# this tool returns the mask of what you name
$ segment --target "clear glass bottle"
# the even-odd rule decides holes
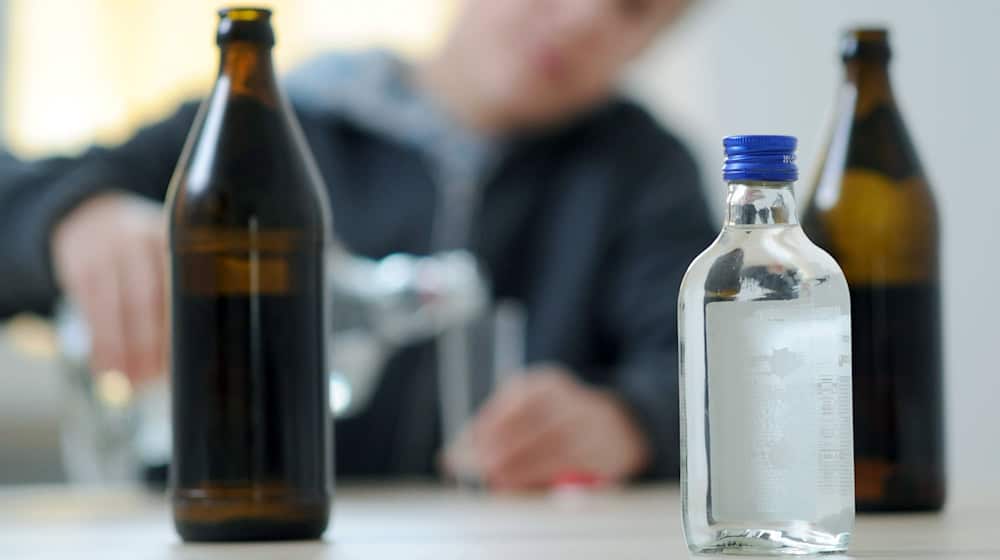
[[[723,176],[729,187],[726,222],[717,240],[691,264],[680,289],[679,306],[683,520],[685,535],[691,551],[766,554],[835,552],[846,550],[854,523],[854,499],[851,388],[850,301],[846,279],[834,259],[810,241],[797,222],[793,184],[797,177],[795,158],[796,138],[785,136],[735,136],[724,139],[727,158]]]

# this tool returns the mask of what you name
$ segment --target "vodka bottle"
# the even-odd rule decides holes
[[[844,551],[849,543],[854,517],[851,376],[850,300],[846,280],[835,260],[808,239],[797,222],[793,184],[797,177],[795,158],[796,138],[784,136],[733,136],[725,139],[726,161],[723,174],[728,186],[726,222],[718,239],[689,266],[679,296],[683,519],[686,538],[691,551],[778,554]]]

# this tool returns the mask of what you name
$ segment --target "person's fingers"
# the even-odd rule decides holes
[[[546,466],[537,471],[528,467],[548,464],[553,468],[551,461],[538,461],[542,456],[557,459],[555,465],[564,465],[571,461],[566,451],[571,440],[579,436],[573,430],[585,429],[581,422],[573,421],[573,415],[577,408],[576,400],[583,397],[578,384],[571,378],[551,369],[536,369],[534,373],[524,376],[519,383],[510,384],[499,394],[495,407],[477,423],[475,434],[477,458],[487,479],[505,485],[538,482],[533,478],[554,475]]]
[[[468,437],[471,441],[479,441],[486,437],[491,437],[496,428],[497,423],[507,416],[519,406],[524,394],[523,388],[518,380],[510,380],[496,390],[481,407],[466,430]]]
[[[569,458],[569,448],[572,444],[568,439],[573,436],[563,427],[551,426],[529,446],[524,448],[502,468],[491,474],[488,478],[491,487],[497,490],[525,490],[549,486],[561,472],[565,471],[573,466]]]
[[[546,402],[540,397],[530,396],[521,401],[521,406],[511,409],[508,416],[496,419],[493,424],[484,426],[476,433],[480,459],[485,466],[495,466],[509,460],[509,456],[524,447],[528,446],[560,419],[561,411],[556,403]]]
[[[167,366],[167,358],[171,341],[168,322],[168,309],[169,301],[168,294],[166,237],[164,227],[160,225],[155,236],[150,239],[149,245],[154,257],[152,261],[154,269],[155,303],[153,317],[153,321],[156,344],[156,352],[154,356],[154,369],[153,373],[158,375],[166,372]]]
[[[521,376],[518,382],[508,384],[498,397],[500,401],[494,409],[488,411],[477,426],[476,437],[486,439],[505,439],[521,433],[535,429],[547,420],[551,412],[570,406],[579,393],[579,388],[576,381],[556,371],[539,370],[539,373],[527,373]]]
[[[112,369],[124,371],[127,367],[121,320],[122,308],[115,262],[110,257],[93,261],[81,275],[79,282],[71,297],[82,309],[90,331],[92,352],[91,360],[93,371],[100,372]]]
[[[491,425],[501,418],[510,417],[511,410],[524,405],[523,401],[530,395],[535,395],[531,398],[541,397],[535,393],[542,393],[555,389],[573,381],[568,381],[557,369],[549,366],[533,366],[520,373],[512,375],[504,384],[497,388],[477,414],[477,425]]]
[[[127,367],[125,372],[134,382],[153,375],[155,370],[158,351],[156,316],[160,305],[159,290],[156,285],[158,281],[154,255],[145,239],[137,237],[120,246],[116,264],[122,300],[122,323]]]
[[[473,478],[482,476],[482,471],[478,454],[478,449],[475,445],[468,425],[447,447],[441,456],[441,466],[447,475],[458,478]]]
[[[508,388],[505,394],[500,395],[497,406],[477,420],[473,428],[473,436],[477,444],[484,450],[494,449],[503,446],[508,442],[519,437],[523,434],[534,430],[548,421],[548,417],[555,405],[555,399],[536,384],[527,383],[519,386]]]
[[[518,401],[523,397],[530,384],[524,375],[518,375],[509,379],[500,386],[494,389],[488,400],[483,404],[477,416],[477,424],[483,425],[494,422],[496,418],[504,417],[508,414],[508,410],[518,405]]]
[[[109,192],[92,197],[67,214],[53,230],[50,247],[56,279],[68,299],[80,307],[91,334],[91,365],[96,373],[109,369],[118,369],[134,379],[161,370],[166,356],[165,339],[164,277],[160,260],[165,252],[161,206],[131,195]]]
[[[484,454],[488,455],[495,446],[492,442],[504,440],[499,423],[505,423],[504,418],[514,413],[523,406],[522,402],[526,396],[526,384],[512,380],[498,390],[484,404],[470,423],[465,426],[459,436],[449,442],[444,454],[444,467],[450,475],[458,477],[473,477],[484,478],[486,474],[483,469]]]
[[[581,427],[574,425],[570,412],[565,410],[552,412],[546,421],[530,430],[518,434],[508,441],[486,449],[482,454],[483,467],[487,480],[494,481],[501,486],[510,485],[516,486],[532,482],[539,477],[555,477],[556,470],[571,467],[572,457],[570,452],[572,444],[571,439],[578,436],[573,431]]]
[[[609,393],[593,390],[557,368],[536,368],[533,373],[503,387],[473,423],[473,448],[481,476],[496,490],[526,490],[550,485],[564,472],[572,471],[591,472],[609,479],[617,479],[629,476],[640,469],[647,460],[648,449],[629,412],[619,400]]]

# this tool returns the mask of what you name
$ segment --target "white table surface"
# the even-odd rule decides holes
[[[324,541],[256,544],[187,545],[180,542],[170,523],[167,503],[162,498],[135,490],[59,487],[55,486],[0,488],[0,559],[90,559],[209,560],[220,559],[387,560],[496,558],[518,560],[566,558],[576,560],[661,559],[684,558],[688,555],[681,532],[679,495],[676,486],[644,487],[588,493],[500,497],[427,485],[349,486],[338,489],[332,525]],[[1000,507],[985,499],[983,504],[950,505],[944,514],[860,515],[850,557],[877,559],[1000,559]]]

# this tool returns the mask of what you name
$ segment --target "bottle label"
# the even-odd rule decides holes
[[[708,427],[710,483],[710,518],[718,522],[815,520],[821,511],[829,511],[829,502],[840,503],[853,495],[853,462],[851,408],[851,351],[849,314],[834,306],[819,307],[797,301],[713,302],[706,307],[706,331],[708,383]]]

